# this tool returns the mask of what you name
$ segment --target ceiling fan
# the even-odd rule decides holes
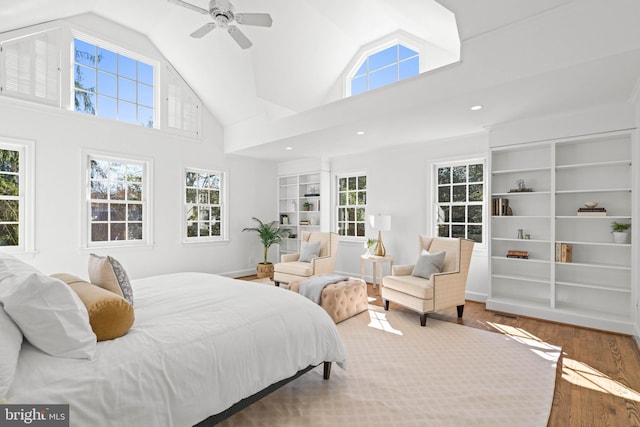
[[[190,34],[192,38],[201,38],[217,27],[227,30],[230,35],[242,49],[246,49],[252,46],[252,42],[233,23],[256,26],[271,27],[273,21],[271,17],[268,13],[235,13],[235,9],[229,0],[209,0],[209,10],[194,5],[182,0],[167,0],[170,2],[182,6],[186,8],[212,17],[214,22],[207,23]]]

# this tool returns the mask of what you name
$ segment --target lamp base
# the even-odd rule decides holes
[[[378,237],[376,246],[374,250],[374,255],[383,257],[386,255],[386,251],[382,241],[381,235],[381,231],[378,231]]]

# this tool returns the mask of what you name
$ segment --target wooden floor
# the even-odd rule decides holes
[[[494,332],[503,327],[509,332],[524,334],[548,344],[562,348],[562,355],[558,365],[554,398],[548,427],[640,427],[640,351],[633,337],[566,325],[518,316],[505,315],[486,310],[484,303],[468,301],[465,306],[463,319],[458,319],[455,308],[428,316],[431,318]],[[378,290],[369,284],[368,291],[372,304],[382,305]],[[391,303],[390,310],[406,310],[402,307]],[[420,319],[416,313],[416,323]]]

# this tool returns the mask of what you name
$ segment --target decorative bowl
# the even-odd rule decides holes
[[[584,203],[584,206],[591,209],[597,207],[599,203],[591,201],[589,202]]]

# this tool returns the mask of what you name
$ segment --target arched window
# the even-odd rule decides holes
[[[365,58],[361,65],[351,79],[350,86],[350,94],[354,95],[411,77],[419,74],[419,53],[398,43],[392,46],[371,54]]]

